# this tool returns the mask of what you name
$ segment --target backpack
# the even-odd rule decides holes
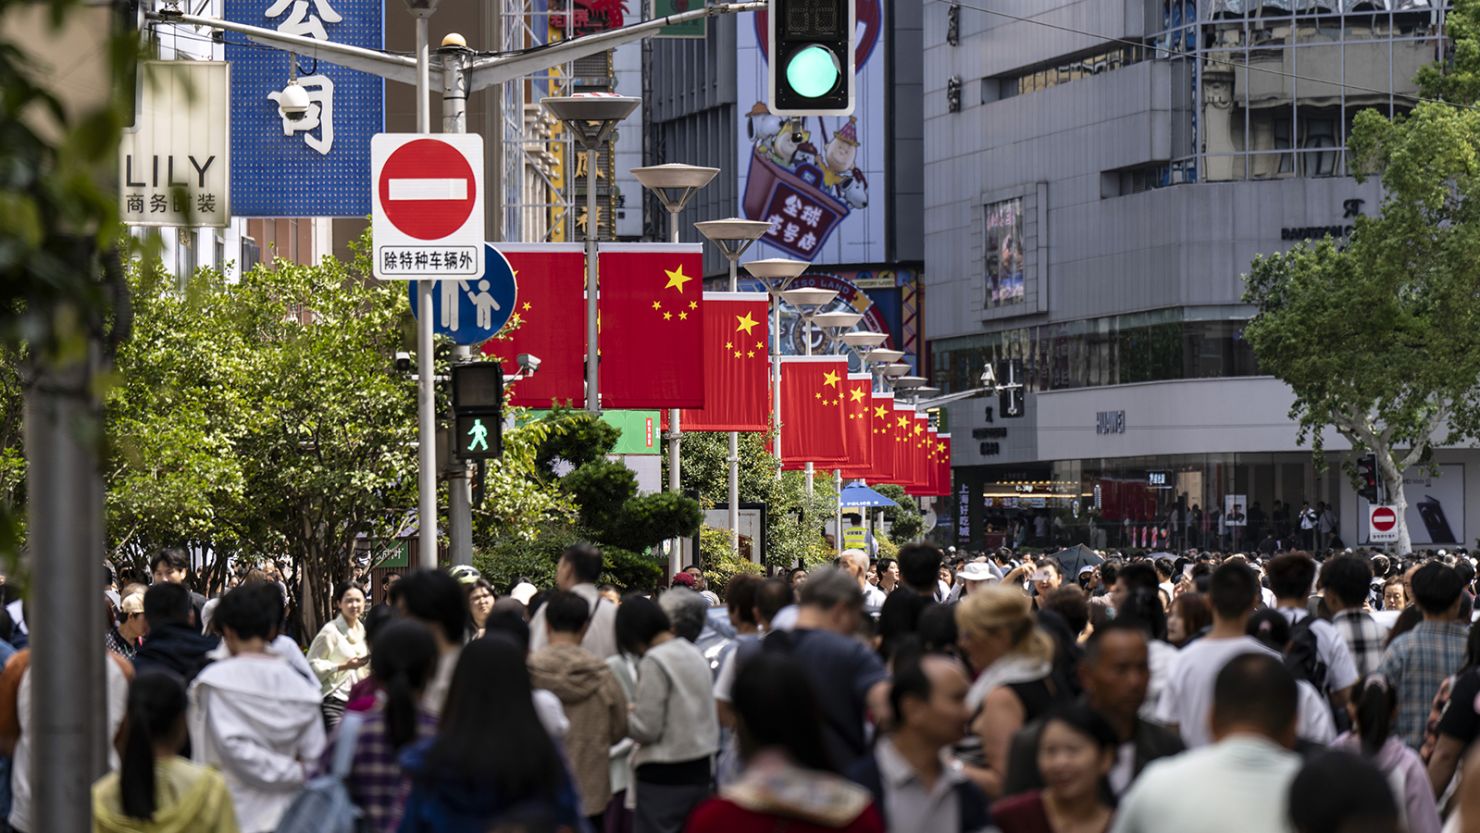
[[[1292,624],[1289,641],[1283,654],[1284,663],[1296,678],[1310,683],[1323,695],[1329,695],[1327,665],[1320,659],[1318,641],[1313,626],[1317,617],[1306,615]]]
[[[282,815],[275,833],[359,833],[363,828],[362,813],[354,804],[344,783],[351,768],[358,734],[363,718],[362,713],[346,712],[340,724],[330,773],[310,780]]]

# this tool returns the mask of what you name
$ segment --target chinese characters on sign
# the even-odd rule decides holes
[[[762,239],[794,256],[809,261],[813,258],[819,245],[842,218],[842,213],[834,206],[785,183],[778,183],[764,215],[772,227]]]
[[[387,246],[378,248],[380,271],[387,275],[412,277],[417,279],[447,276],[474,276],[480,274],[481,259],[476,247],[438,247]]]
[[[384,81],[379,77],[300,54],[296,59],[289,54],[250,43],[240,35],[227,34],[225,48],[226,58],[231,64],[231,167],[234,214],[246,217],[315,216],[334,217],[363,217],[370,213],[370,138],[384,128]],[[224,0],[224,17],[230,21],[271,28],[286,35],[375,50],[383,48],[383,4],[334,0]],[[280,110],[283,86],[290,78],[307,95],[307,108],[292,120]]]
[[[294,119],[280,113],[283,135],[288,136],[302,132],[304,144],[323,156],[331,152],[334,142],[334,82],[326,75],[316,73],[295,80],[308,95],[310,103],[307,112],[300,118]],[[323,22],[338,23],[344,19],[332,8],[327,0],[276,0],[267,9],[264,16],[270,21],[287,13],[287,17],[274,27],[281,33],[329,41]],[[281,90],[268,93],[267,98],[279,105],[282,95]],[[320,131],[318,136],[312,135],[315,130]]]
[[[230,213],[228,165],[229,141],[229,65],[217,62],[144,61],[140,111],[136,129],[124,132],[120,149],[119,176],[121,219],[128,225],[178,227],[226,227]]]

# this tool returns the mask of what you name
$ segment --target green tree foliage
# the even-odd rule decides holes
[[[764,434],[742,433],[739,438],[739,482],[741,503],[763,502],[767,508],[766,564],[777,567],[790,567],[800,562],[810,565],[822,562],[834,555],[823,537],[823,529],[833,517],[835,501],[830,479],[819,472],[812,497],[806,496],[804,472],[788,471],[777,477],[775,457],[766,449]],[[701,506],[710,507],[725,504],[728,493],[728,439],[725,433],[697,432],[684,435],[681,448],[681,472],[685,488],[699,492]]]
[[[890,539],[899,544],[915,541],[923,534],[924,519],[916,504],[915,500],[907,495],[903,487],[892,484],[885,484],[872,487],[877,491],[896,502],[896,507],[888,507],[883,510],[883,519],[890,524]]]
[[[1321,430],[1332,427],[1358,448],[1374,452],[1400,521],[1400,552],[1410,549],[1401,472],[1421,462],[1429,446],[1442,431],[1447,445],[1480,437],[1480,222],[1480,111],[1431,102],[1421,104],[1409,115],[1390,122],[1375,111],[1360,112],[1349,150],[1362,176],[1378,176],[1385,190],[1380,216],[1359,218],[1345,246],[1326,240],[1255,260],[1246,281],[1245,300],[1259,309],[1245,331],[1263,368],[1291,386],[1296,397],[1290,416],[1299,421],[1301,438],[1321,453]]]

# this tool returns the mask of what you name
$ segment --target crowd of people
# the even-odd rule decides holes
[[[256,572],[209,601],[191,590],[180,552],[156,555],[151,583],[110,590],[106,706],[111,735],[110,771],[93,787],[95,830],[110,833],[285,833],[350,830],[378,833],[669,833],[995,831],[1002,833],[1470,833],[1480,823],[1480,628],[1472,628],[1476,565],[1464,552],[1397,558],[1370,552],[1146,555],[1088,552],[959,554],[913,543],[886,559],[847,549],[830,566],[734,577],[716,594],[698,566],[674,576],[666,589],[622,594],[604,584],[601,552],[581,544],[563,552],[552,589],[522,581],[503,595],[474,569],[412,570],[373,589],[346,582],[332,594],[336,614],[304,648],[283,632],[288,595],[281,575]],[[36,833],[31,810],[32,705],[23,603],[0,613],[0,829]]]

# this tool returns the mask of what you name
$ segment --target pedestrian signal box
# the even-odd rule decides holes
[[[452,442],[456,457],[463,460],[486,460],[501,456],[502,444],[503,373],[499,362],[463,362],[452,367],[453,438]]]
[[[769,100],[771,112],[778,115],[850,115],[854,110],[855,74],[854,32],[856,25],[855,0],[769,0],[768,20]]]

